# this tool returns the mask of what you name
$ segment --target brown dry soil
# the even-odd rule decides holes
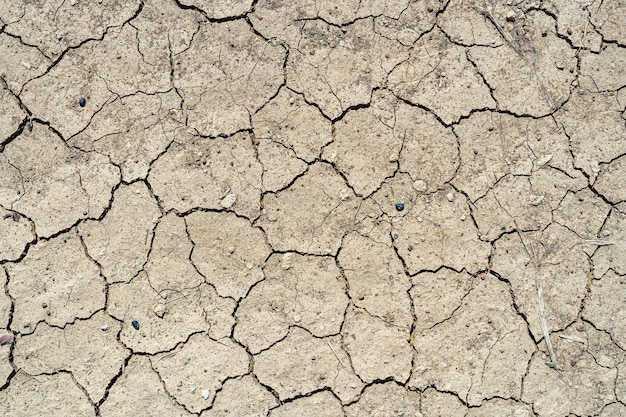
[[[0,283],[0,416],[228,416],[615,417],[626,416],[626,3],[622,0],[447,1],[369,0],[128,0],[3,0],[0,5]]]

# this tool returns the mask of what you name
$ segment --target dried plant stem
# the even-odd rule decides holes
[[[525,250],[534,264],[535,270],[535,284],[537,292],[539,312],[538,311],[542,333],[550,356],[550,361],[549,366],[557,371],[561,371],[556,362],[556,356],[551,341],[549,331],[545,317],[545,305],[539,272],[541,265],[532,247],[527,244],[523,236],[521,231],[516,222],[514,222],[518,234]]]
[[[537,57],[536,50],[533,62],[531,63],[527,60],[518,44],[506,29],[496,18],[490,10],[476,7],[475,10],[482,15],[491,21],[501,35],[513,50],[526,62],[531,66],[541,89],[552,111],[556,110],[556,106],[552,97],[548,91],[542,79],[539,75],[536,68],[537,66]]]
[[[523,54],[519,46],[505,28],[498,21],[490,10],[481,8],[475,8],[479,13],[489,19],[497,29],[501,35],[520,57],[524,58]]]

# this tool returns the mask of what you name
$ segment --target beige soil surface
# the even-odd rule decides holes
[[[123,0],[0,0],[0,286],[0,415],[10,417],[67,416],[330,417],[622,417],[626,415],[626,7],[624,0]]]

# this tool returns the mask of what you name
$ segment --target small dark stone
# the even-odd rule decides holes
[[[413,246],[411,245],[409,245],[407,249],[409,250],[407,251],[412,251],[413,250]]]
[[[400,203],[396,203],[395,207],[397,211],[403,211],[404,209],[404,204]]]
[[[82,108],[83,107],[86,105],[86,99],[83,97],[82,96],[79,100],[79,104]]]
[[[133,327],[137,330],[139,330],[140,326],[138,321],[137,320],[133,320],[132,323]]]

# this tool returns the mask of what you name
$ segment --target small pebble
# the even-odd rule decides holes
[[[229,193],[223,197],[220,203],[222,207],[226,209],[230,209],[236,202],[237,200],[236,195],[232,193]]]
[[[404,204],[400,203],[396,203],[395,207],[397,211],[403,211],[404,209]]]
[[[102,332],[103,331],[107,331],[109,328],[109,326],[107,325],[105,325],[101,327]]]
[[[291,104],[294,104],[295,100],[292,96],[289,100],[290,105]]]
[[[427,6],[427,10],[428,12],[432,12],[434,8],[434,6],[433,5],[429,3]]]
[[[454,194],[450,192],[451,193],[447,193],[447,197],[446,195],[448,201],[450,202],[454,201]]]
[[[133,320],[132,322],[132,326],[137,330],[139,330],[140,326],[138,321],[137,320]]]
[[[161,304],[163,303],[158,303],[153,306],[153,311],[157,317],[161,318],[165,315],[166,311],[165,305]]]
[[[79,103],[80,107],[85,107],[86,103],[86,99],[83,97],[82,96],[79,100]]]
[[[7,334],[0,336],[0,346],[7,344],[12,344],[14,340],[14,335],[12,334]]]
[[[202,390],[202,397],[206,400],[208,400],[210,395],[210,394],[209,390]]]
[[[421,180],[416,180],[413,185],[414,185],[415,190],[419,192],[423,192],[427,190],[427,185],[425,181]]]
[[[445,73],[447,72],[441,72],[440,76],[443,78],[445,78],[447,74]]]

